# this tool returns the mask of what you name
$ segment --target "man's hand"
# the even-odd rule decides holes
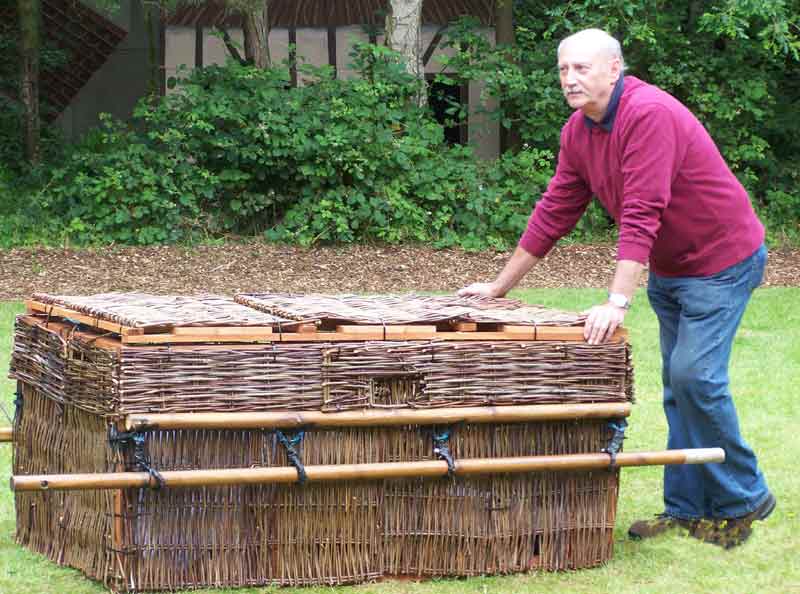
[[[607,302],[606,304],[595,306],[588,310],[588,313],[584,328],[584,337],[589,344],[599,344],[609,340],[617,328],[621,325],[624,320],[627,310]]]
[[[469,296],[492,297],[503,297],[505,293],[497,286],[496,282],[492,282],[490,283],[474,283],[457,291],[457,295],[461,297]]]

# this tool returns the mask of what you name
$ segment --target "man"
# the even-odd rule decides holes
[[[624,76],[624,64],[619,42],[599,29],[587,29],[562,40],[557,52],[562,92],[574,112],[563,128],[556,172],[535,209],[514,253],[493,283],[476,283],[460,290],[459,295],[503,296],[576,224],[594,194],[620,226],[616,270],[610,285],[608,301],[589,310],[583,335],[591,345],[606,341],[623,321],[645,264],[649,261],[648,296],[659,320],[663,370],[663,403],[669,426],[668,448],[722,447],[726,453],[726,463],[664,467],[664,511],[653,519],[636,522],[629,530],[631,538],[646,538],[682,526],[699,539],[729,548],[742,543],[750,534],[753,521],[766,519],[776,504],[758,467],[756,457],[740,435],[737,415],[728,386],[728,364],[734,335],[753,289],[761,283],[766,261],[763,227],[754,213],[745,190],[728,168],[708,133],[688,109],[669,94],[632,76]]]

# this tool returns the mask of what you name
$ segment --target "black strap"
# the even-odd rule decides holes
[[[146,436],[144,432],[120,432],[112,425],[109,431],[109,441],[113,447],[119,448],[127,445],[132,442],[134,445],[134,463],[137,469],[147,472],[151,476],[147,486],[154,490],[159,490],[165,486],[165,480],[158,470],[152,467],[149,457],[145,451],[145,447]]]
[[[296,447],[301,444],[304,436],[304,430],[297,431],[293,436],[289,438],[280,430],[276,428],[275,433],[278,440],[285,449],[289,463],[297,469],[299,483],[304,484],[307,479],[307,475],[301,459]]]
[[[446,427],[446,429],[439,431],[435,428],[432,435],[434,448],[433,447],[433,452],[438,458],[446,461],[448,468],[448,476],[452,478],[455,474],[455,466],[453,458],[449,449],[449,443],[450,429]]]
[[[608,428],[612,431],[612,435],[606,447],[600,451],[604,453],[608,453],[610,457],[609,470],[614,470],[617,468],[616,461],[616,457],[622,447],[623,442],[625,438],[624,434],[627,426],[627,421],[623,418],[619,419],[613,419],[608,422]]]

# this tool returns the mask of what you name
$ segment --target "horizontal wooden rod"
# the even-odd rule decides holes
[[[614,403],[530,405],[423,409],[373,409],[328,413],[312,411],[244,413],[190,413],[134,414],[127,417],[125,424],[127,430],[161,429],[165,430],[186,429],[251,429],[305,427],[354,427],[469,423],[504,423],[561,420],[617,418],[630,416],[631,404],[626,402]]]
[[[0,443],[5,442],[13,442],[13,427],[0,427]]]
[[[493,459],[463,459],[455,461],[455,475],[460,476],[536,472],[605,470],[609,468],[610,456],[603,453],[499,458]],[[353,481],[446,476],[448,472],[447,462],[431,461],[305,466],[307,481]],[[11,489],[17,491],[118,489],[154,487],[157,481],[146,472],[109,473],[60,475],[19,475],[11,477]],[[298,471],[293,467],[274,467],[176,471],[164,471],[160,473],[165,488],[283,483],[298,483]],[[616,465],[620,467],[679,464],[694,464],[724,462],[725,455],[721,448],[708,448],[647,452],[621,453],[616,456]]]

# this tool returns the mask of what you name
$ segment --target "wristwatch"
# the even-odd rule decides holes
[[[629,309],[631,304],[629,299],[625,295],[621,293],[614,293],[610,292],[608,295],[608,300],[611,304],[624,309]]]

